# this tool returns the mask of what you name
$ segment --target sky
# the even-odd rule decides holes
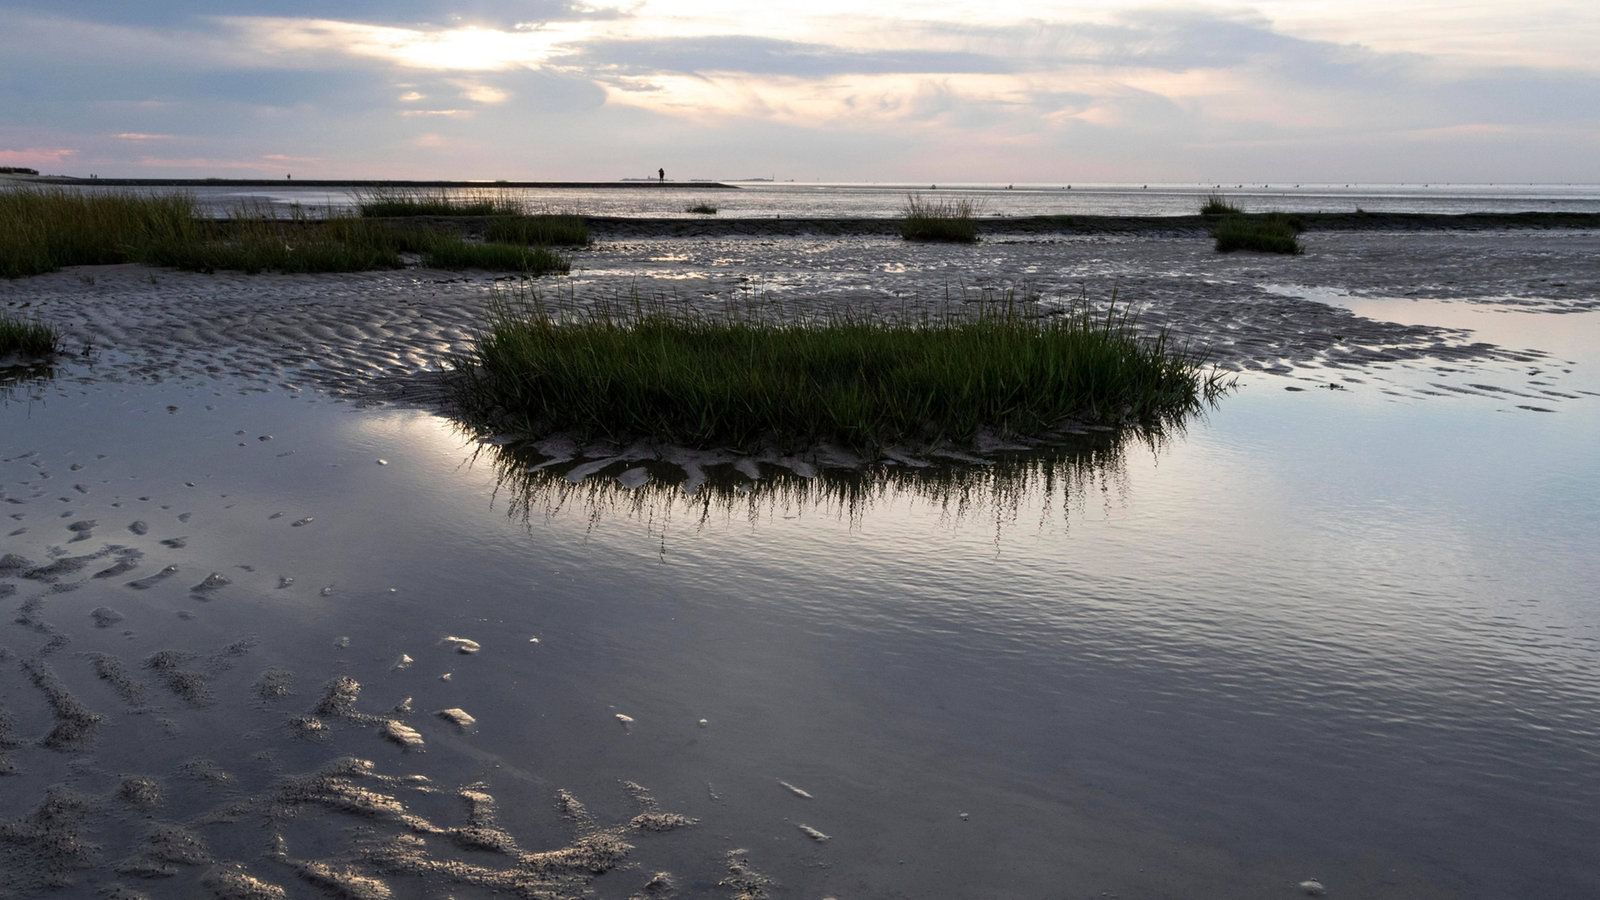
[[[1600,4],[1590,0],[1443,3],[1430,0],[1277,0],[1227,5],[973,0],[755,2],[751,0],[347,0],[23,0],[0,5],[0,163],[66,174],[111,176],[610,180],[667,170],[669,177],[922,182],[1600,182]]]

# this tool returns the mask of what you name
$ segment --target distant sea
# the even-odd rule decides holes
[[[1216,191],[1247,211],[1464,213],[1477,212],[1600,212],[1600,184],[1165,184],[1061,183],[1057,184],[724,182],[739,190],[706,189],[702,194],[680,186],[667,192],[649,184],[629,182],[613,188],[497,188],[489,182],[480,189],[453,189],[451,193],[500,192],[522,200],[531,209],[605,216],[694,217],[684,209],[703,199],[717,208],[720,217],[894,217],[911,193],[975,202],[984,216],[1081,215],[1169,216],[1195,213],[1206,195]],[[191,189],[210,213],[223,214],[243,204],[267,202],[284,208],[296,203],[313,211],[351,211],[356,192],[320,187],[298,188],[287,183],[281,188],[204,187]]]

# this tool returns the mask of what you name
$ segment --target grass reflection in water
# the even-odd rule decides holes
[[[866,461],[843,458],[756,457],[666,449],[649,458],[630,448],[561,446],[558,442],[483,442],[471,462],[488,462],[497,474],[497,498],[504,502],[509,516],[526,524],[575,516],[586,520],[591,531],[607,518],[623,517],[662,534],[673,524],[694,527],[718,522],[746,521],[753,525],[776,519],[821,515],[858,527],[873,510],[909,507],[949,525],[992,519],[998,536],[1028,514],[1065,526],[1071,512],[1096,498],[1109,505],[1126,499],[1126,454],[1138,446],[1155,455],[1183,433],[1175,424],[1162,431],[1090,429],[1046,447],[1005,446],[980,456],[956,450]]]

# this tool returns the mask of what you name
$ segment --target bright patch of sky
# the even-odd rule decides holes
[[[599,179],[644,175],[661,166],[682,177],[937,181],[1600,181],[1600,4],[1562,0],[1462,3],[1283,0],[1227,5],[925,0],[920,2],[672,0],[405,0],[344,2],[24,0],[6,10],[0,45],[0,164],[107,175],[287,174],[303,177]]]

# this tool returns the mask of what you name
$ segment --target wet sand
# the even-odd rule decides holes
[[[1400,325],[1362,317],[1300,294],[1329,290],[1359,296],[1448,298],[1579,312],[1600,307],[1600,231],[1314,235],[1306,257],[1214,254],[1205,239],[1016,240],[963,248],[908,244],[897,239],[681,240],[606,241],[575,253],[571,278],[537,280],[535,289],[554,299],[664,295],[713,308],[728,301],[791,304],[796,308],[915,310],[1014,293],[1060,308],[1084,297],[1100,304],[1114,299],[1139,311],[1147,328],[1166,327],[1224,367],[1338,380],[1344,368],[1360,369],[1376,380],[1390,363],[1417,362],[1445,371],[1469,360],[1546,369],[1561,363],[1524,348],[1491,345],[1459,330]],[[248,378],[264,386],[321,387],[352,395],[377,395],[431,370],[467,346],[494,291],[515,279],[419,269],[331,276],[194,274],[129,265],[83,268],[0,284],[0,306],[48,318],[65,328],[69,347],[118,356],[97,378],[164,376]]]
[[[7,385],[0,471],[0,808],[0,896],[572,896],[1191,896],[1292,897],[1311,879],[1344,896],[1580,895],[1597,881],[1577,849],[1593,819],[1595,684],[1593,613],[1534,600],[1575,595],[1578,519],[1554,538],[1505,536],[1529,570],[1454,581],[1460,547],[1416,531],[1416,565],[1396,565],[1358,535],[1404,525],[1400,512],[1340,529],[1360,506],[1279,514],[1271,477],[1290,435],[1240,474],[1224,453],[1090,436],[1057,460],[1010,469],[889,459],[858,475],[808,471],[804,462],[714,460],[723,479],[687,498],[672,473],[633,458],[478,442],[437,415],[439,361],[467,346],[497,280],[419,270],[340,276],[195,275],[134,267],[93,267],[0,284],[0,305],[61,324],[70,354],[51,374]],[[921,247],[878,238],[605,239],[577,255],[572,279],[540,285],[580,300],[638,286],[716,305],[733,298],[883,309],[1015,288],[1047,307],[1112,292],[1247,377],[1237,412],[1313,435],[1327,415],[1356,427],[1470,407],[1457,441],[1492,432],[1491,447],[1591,420],[1596,386],[1574,349],[1510,327],[1486,340],[1473,316],[1591,319],[1600,300],[1600,233],[1313,233],[1306,258],[1217,257],[1204,239],[991,240],[974,248]],[[1263,515],[1260,555],[1214,534],[1213,515],[1239,529]],[[1386,303],[1459,307],[1451,316],[1383,317]],[[1309,550],[1282,540],[1300,527],[1330,528]],[[1192,509],[1164,484],[1207,497]]]
[[[851,236],[900,238],[900,217],[857,218],[808,216],[675,219],[616,216],[587,216],[591,229],[606,238]],[[1295,213],[1310,233],[1475,232],[1517,230],[1592,230],[1600,228],[1600,214],[1571,212],[1435,214],[1394,212],[1378,213],[1307,213]],[[1019,238],[1079,237],[1197,237],[1209,235],[1216,220],[1198,215],[1132,216],[1084,215],[1019,215],[1011,216],[978,216],[981,239],[1002,241]],[[477,231],[483,227],[479,222],[457,220],[457,224]]]

